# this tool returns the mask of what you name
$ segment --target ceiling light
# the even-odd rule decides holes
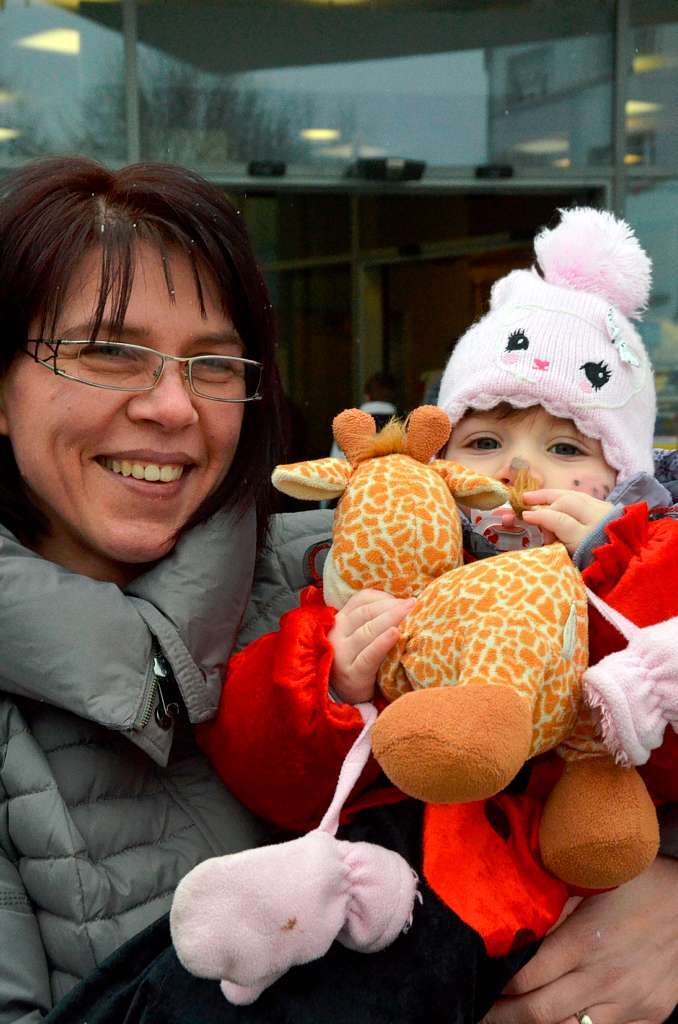
[[[78,55],[80,51],[80,32],[74,29],[66,28],[56,28],[24,37],[16,41],[14,45],[24,48],[69,55]]]
[[[14,102],[18,97],[18,93],[3,89],[0,89],[0,104],[8,104]]]
[[[72,10],[78,10],[84,4],[89,2],[106,3],[119,3],[121,0],[49,0],[51,5]]]
[[[655,54],[641,54],[633,57],[633,72],[636,74],[641,74],[678,67],[678,57]]]
[[[0,127],[0,141],[7,141],[15,139],[21,135],[21,131],[17,129],[11,128]]]
[[[552,161],[552,166],[560,168],[568,168],[571,166],[571,162],[570,158],[560,158]]]
[[[641,115],[655,113],[663,109],[661,104],[654,102],[650,102],[635,100],[628,100],[625,105],[625,111],[628,116]]]
[[[309,128],[301,131],[300,136],[308,141],[329,142],[338,140],[341,134],[339,130],[330,128]]]
[[[624,157],[624,163],[628,165],[637,164],[644,162],[644,159],[642,155],[637,153],[627,153]]]
[[[329,6],[353,6],[368,3],[370,0],[306,0],[306,2],[316,5]]]
[[[515,144],[512,148],[519,152],[530,155],[552,155],[565,152],[569,149],[569,140],[561,136],[559,137],[547,137],[534,139]]]
[[[354,157],[354,147],[351,143],[330,147],[326,147],[316,150],[317,155],[330,158],[351,159]]]

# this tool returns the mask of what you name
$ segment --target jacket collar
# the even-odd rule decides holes
[[[193,722],[212,715],[217,704],[224,665],[233,644],[250,593],[255,557],[255,516],[253,510],[238,518],[222,512],[183,535],[172,552],[152,569],[135,580],[123,593],[117,586],[74,574],[26,549],[6,528],[0,526],[0,634],[3,643],[0,664],[0,689],[10,694],[52,704],[112,729],[127,732],[141,728],[153,675],[154,655],[159,647],[170,663]]]

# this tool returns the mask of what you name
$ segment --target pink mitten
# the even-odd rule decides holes
[[[653,749],[661,745],[666,725],[671,724],[678,733],[678,617],[643,628],[636,626],[589,592],[589,600],[628,640],[628,647],[604,658],[584,673],[584,691],[586,702],[598,712],[604,742],[620,763],[628,765],[641,765],[647,762]]]
[[[201,977],[220,979],[223,993],[234,1004],[249,1004],[291,967],[323,956],[335,939],[355,950],[372,953],[390,944],[410,923],[416,892],[417,877],[400,855],[373,844],[341,841],[334,838],[340,809],[362,769],[369,751],[369,733],[376,711],[360,707],[367,724],[345,760],[332,804],[319,828],[305,836],[289,842],[207,860],[191,871],[177,887],[170,916],[171,933],[178,957],[187,970]]]

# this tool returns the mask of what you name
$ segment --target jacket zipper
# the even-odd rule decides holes
[[[168,700],[165,690],[169,687],[173,678],[171,668],[167,660],[159,650],[155,650],[153,656],[153,679],[140,717],[139,730],[144,729],[149,723],[154,712],[156,721],[162,729],[168,730],[180,713],[180,707],[177,701]],[[165,681],[165,689],[162,688]]]

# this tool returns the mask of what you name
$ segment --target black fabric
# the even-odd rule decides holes
[[[335,943],[324,958],[292,970],[248,1007],[232,1007],[224,998],[217,983],[192,977],[179,964],[170,943],[167,918],[162,919],[117,951],[110,960],[72,991],[49,1015],[46,1024],[180,1024],[367,1024],[471,1024],[483,1016],[511,977],[537,949],[535,943],[498,960],[488,958],[479,936],[443,904],[422,879],[420,887],[424,903],[416,903],[412,927],[387,949],[377,954],[359,954]],[[421,845],[423,806],[414,801],[365,811],[341,834],[343,838],[376,842],[401,852],[421,876]]]

